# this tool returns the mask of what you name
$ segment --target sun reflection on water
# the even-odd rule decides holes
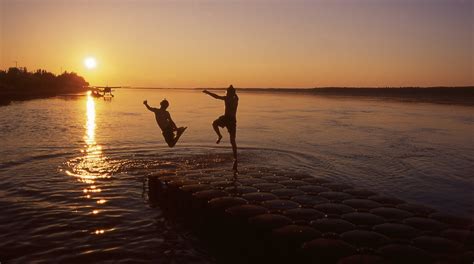
[[[95,207],[104,205],[107,201],[101,197],[96,197],[102,192],[102,188],[100,188],[100,179],[106,179],[111,177],[109,169],[111,167],[103,153],[102,148],[96,141],[96,105],[94,99],[89,92],[86,99],[86,118],[84,140],[84,147],[81,151],[82,155],[68,162],[68,169],[65,171],[67,175],[75,177],[79,182],[87,184],[82,189],[83,197],[87,199],[93,199],[94,200]],[[96,215],[100,213],[99,208],[90,208],[88,212],[89,214]],[[99,229],[94,232],[94,234],[103,234],[104,230]]]
[[[95,141],[95,127],[96,129],[95,119],[96,115],[95,110],[95,103],[91,95],[89,94],[88,93],[87,100],[87,116],[86,129],[87,127],[85,141],[89,147],[94,146],[96,146]]]
[[[93,185],[97,179],[104,178],[109,178],[110,176],[107,172],[108,165],[106,159],[103,155],[101,146],[96,143],[96,108],[94,99],[90,93],[88,93],[86,103],[86,120],[84,140],[85,144],[83,149],[80,151],[85,155],[69,162],[71,170],[67,170],[66,173],[71,176],[77,177],[80,182],[91,184],[88,188],[84,189],[84,193],[97,192],[101,192],[101,189]]]

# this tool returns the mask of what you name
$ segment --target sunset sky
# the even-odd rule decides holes
[[[85,77],[92,85],[124,85],[144,87],[224,87],[231,83],[238,87],[306,87],[339,86],[455,86],[474,85],[473,0],[318,0],[310,1],[288,0],[212,0],[193,1],[177,0],[172,1],[120,0],[0,0],[0,68],[4,69],[16,65],[33,70],[40,68],[58,73],[62,70],[74,71]],[[96,58],[97,66],[91,69],[86,68],[83,61],[88,57]]]

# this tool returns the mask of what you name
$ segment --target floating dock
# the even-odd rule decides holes
[[[408,203],[396,198],[378,194],[372,191],[334,182],[328,179],[293,173],[280,173],[248,170],[244,173],[236,175],[220,170],[203,169],[188,171],[164,171],[148,176],[149,200],[156,203],[167,212],[190,225],[209,247],[219,263],[467,263],[472,264],[474,259],[474,227],[472,220],[438,212],[426,206]]]

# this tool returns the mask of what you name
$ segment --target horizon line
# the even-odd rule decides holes
[[[310,87],[236,87],[236,89],[240,89],[245,90],[245,89],[262,90],[306,90],[329,89],[440,89],[444,88],[448,89],[459,88],[474,88],[474,83],[473,85],[451,86],[442,86],[444,85],[436,86],[332,86]],[[217,89],[215,90],[227,89],[227,87],[159,87],[137,86],[128,86],[119,89]]]

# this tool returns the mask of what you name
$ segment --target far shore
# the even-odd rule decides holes
[[[474,86],[458,86],[454,87],[440,86],[435,87],[329,87],[307,88],[237,88],[239,93],[251,92],[264,93],[301,94],[345,98],[352,98],[354,97],[370,99],[383,99],[399,101],[403,102],[448,104],[470,106],[474,106]],[[225,91],[226,88],[207,88],[203,87],[197,88],[180,88],[148,87],[129,87],[125,89],[165,89],[177,90],[181,89],[186,90],[202,90],[204,89],[220,91]]]
[[[302,93],[321,96],[353,98],[355,97],[368,99],[375,98],[417,103],[426,103],[449,104],[457,105],[474,106],[474,86],[467,86],[465,87],[402,87],[392,88],[388,87],[378,88],[354,87],[331,87],[304,89],[249,89],[248,91],[267,92],[277,92],[298,93]],[[238,92],[247,91],[243,89],[242,89]]]
[[[65,71],[58,75],[52,73],[45,70],[39,69],[34,72],[30,72],[24,67],[11,67],[7,70],[0,70],[0,105],[7,105],[14,101],[21,101],[33,99],[53,97],[60,94],[83,92],[87,90],[86,86],[90,84],[82,77],[73,72],[69,72]]]
[[[332,87],[310,88],[237,88],[240,94],[249,92],[258,93],[307,94],[311,95],[347,98],[359,97],[360,98],[377,98],[401,101],[406,102],[420,102],[444,104],[449,104],[470,106],[474,106],[474,86],[465,86],[461,87],[397,87],[393,88],[387,87],[376,88],[360,87]],[[27,94],[29,93],[17,94],[0,94],[0,106],[8,105],[14,101],[22,101],[47,98],[69,94],[45,93]],[[129,87],[121,89],[150,89],[191,90],[201,90],[205,89],[214,90],[225,90],[225,88],[165,88],[143,87]]]
[[[57,94],[33,94],[35,95],[30,94],[26,94],[6,95],[1,95],[0,93],[0,106],[6,106],[16,101],[24,101],[36,99],[43,99],[58,96]]]

